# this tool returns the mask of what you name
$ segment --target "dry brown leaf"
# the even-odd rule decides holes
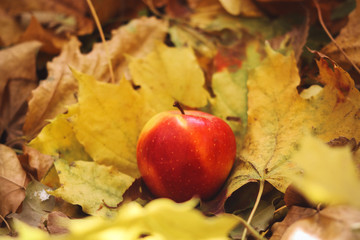
[[[143,1],[151,10],[157,14],[160,14],[157,8],[161,8],[161,7],[165,8],[165,14],[169,16],[175,18],[179,18],[188,16],[190,14],[190,10],[186,3],[183,2],[185,1],[177,0],[143,0]]]
[[[46,174],[49,170],[52,165],[54,160],[51,156],[47,155],[41,153],[35,149],[24,145],[23,148],[23,155],[19,156],[19,159],[24,169],[36,179],[40,181]]]
[[[328,207],[321,211],[307,218],[298,221],[293,224],[286,230],[284,234],[281,238],[282,240],[299,239],[316,239],[337,240],[339,239],[344,240],[348,240],[359,239],[360,235],[359,231],[355,231],[359,228],[355,227],[360,223],[360,211],[356,209],[346,206],[335,206],[331,207]]]
[[[65,111],[67,106],[76,102],[74,94],[77,90],[77,83],[70,70],[69,66],[82,72],[93,76],[100,81],[109,82],[110,78],[106,56],[104,53],[104,46],[100,43],[94,45],[93,49],[90,53],[85,55],[81,53],[79,49],[80,43],[76,38],[72,38],[63,48],[61,54],[48,64],[48,79],[42,82],[38,88],[33,91],[33,97],[29,103],[29,108],[23,130],[26,136],[31,139],[37,134],[46,123],[46,120],[54,118],[56,115]],[[153,18],[141,18],[132,21],[127,25],[113,31],[113,37],[108,43],[108,47],[110,51],[110,56],[114,69],[115,77],[117,81],[127,72],[127,62],[124,54],[136,57],[143,57],[153,49],[155,42],[163,40],[166,34],[167,28],[167,22]]]
[[[280,240],[282,237],[284,233],[292,224],[301,219],[303,219],[313,215],[317,212],[315,210],[311,208],[305,208],[296,206],[292,206],[289,210],[285,218],[282,222],[275,223],[271,229],[273,233],[271,239],[269,240]]]
[[[138,12],[142,9],[146,7],[142,0],[134,0],[130,1],[126,0],[92,0],[92,2],[96,11],[98,16],[101,23],[104,23],[114,18],[115,17],[120,18],[120,20],[129,20],[138,16]]]
[[[31,90],[35,88],[37,84],[36,69],[36,56],[41,45],[39,42],[33,41],[14,46],[14,47],[0,51],[0,70],[1,74],[0,79],[0,136],[5,133],[7,143],[14,140],[22,135],[22,131],[21,131],[27,107],[26,102],[30,96]]]
[[[241,0],[243,1],[235,0],[219,0],[219,1],[222,5],[226,11],[232,15],[241,15],[251,17],[258,17],[263,15],[259,8],[256,5],[252,0]]]
[[[49,213],[45,219],[47,223],[46,226],[46,230],[51,234],[61,234],[68,233],[69,231],[67,228],[70,219],[67,216],[67,215],[62,212],[56,211]]]
[[[4,145],[0,144],[0,215],[3,217],[12,212],[16,212],[16,211],[24,199],[25,197],[25,187],[29,181],[27,177],[26,173],[23,169],[19,161],[15,152],[10,148]],[[0,222],[2,221],[0,218]]]
[[[349,15],[349,20],[346,26],[341,30],[339,35],[334,39],[338,44],[347,54],[354,63],[360,68],[360,0],[356,0],[357,6],[355,10]],[[347,70],[351,68],[351,64],[340,51],[333,42],[331,42],[321,50],[323,52],[338,63],[345,69]]]
[[[19,41],[20,42],[24,42],[33,40],[37,40],[41,42],[43,44],[41,48],[41,51],[51,54],[57,54],[59,53],[61,48],[67,41],[67,39],[63,38],[61,38],[52,33],[52,32],[45,30],[34,16],[32,16],[31,19],[30,23],[25,32],[20,36]]]
[[[22,29],[13,17],[9,15],[6,11],[0,8],[0,46],[9,46],[17,41],[23,31]]]
[[[285,43],[290,46],[291,46],[294,51],[296,60],[299,61],[300,57],[303,52],[303,49],[307,41],[307,39],[309,34],[310,24],[310,17],[308,12],[305,17],[305,19],[303,23],[295,27],[284,35],[280,36],[274,38],[269,41],[273,49],[278,49]]]
[[[302,196],[293,185],[290,185],[286,190],[284,196],[284,202],[285,202],[287,207],[296,206],[307,207],[311,207],[311,205],[306,199],[303,195]]]
[[[15,1],[11,0],[2,0],[0,3],[0,8],[6,9],[9,14],[14,17],[19,16],[25,13],[33,12],[38,11],[48,12],[61,13],[67,16],[71,16],[74,18],[76,26],[76,32],[78,35],[82,35],[90,33],[93,31],[94,27],[93,21],[86,15],[88,10],[85,0],[77,1],[61,0],[63,1],[51,0],[39,0],[35,1],[31,0],[19,0]]]

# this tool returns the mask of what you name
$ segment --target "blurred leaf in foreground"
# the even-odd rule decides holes
[[[100,165],[94,162],[80,161],[76,161],[70,164],[66,160],[58,159],[54,163],[60,179],[61,187],[52,192],[51,194],[62,198],[68,202],[82,206],[84,212],[92,215],[111,216],[115,214],[114,210],[108,208],[104,206],[104,202],[109,206],[115,206],[123,200],[122,196],[129,187],[133,183],[134,179],[122,173],[111,167]]]
[[[205,217],[200,211],[193,209],[198,202],[194,200],[179,204],[167,199],[158,199],[151,202],[143,208],[138,203],[134,202],[126,204],[119,209],[116,216],[110,220],[93,216],[78,220],[71,220],[69,224],[69,234],[54,236],[49,236],[38,229],[30,228],[23,223],[16,221],[15,226],[19,234],[20,239],[24,239],[25,235],[29,239],[53,239],[64,240],[81,239],[85,240],[92,239],[101,239],[105,240],[120,239],[126,240],[137,239],[144,237],[151,239],[190,239],[196,240],[199,239],[219,239],[228,239],[228,235],[230,231],[238,222],[236,216],[226,214],[213,217]]]
[[[344,147],[331,148],[331,147],[312,136],[307,136],[302,141],[300,147],[300,151],[295,154],[292,159],[302,170],[302,176],[294,175],[293,176],[294,183],[299,192],[303,193],[307,199],[316,204],[318,203],[333,204],[348,204],[360,208],[360,183],[359,172],[354,162],[350,148]]]

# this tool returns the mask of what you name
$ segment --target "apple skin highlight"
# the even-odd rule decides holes
[[[137,161],[140,172],[145,183],[151,192],[158,197],[164,197],[172,199],[177,202],[182,202],[190,199],[195,196],[199,197],[203,200],[210,200],[220,189],[229,175],[235,159],[236,151],[236,146],[235,137],[230,127],[221,119],[210,114],[198,111],[185,111],[185,115],[178,111],[168,111],[156,115],[146,123],[139,137],[137,147]]]

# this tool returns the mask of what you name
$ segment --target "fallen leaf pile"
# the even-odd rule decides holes
[[[0,239],[141,239],[247,239],[359,239],[360,183],[360,111],[358,35],[359,0],[339,1],[293,1],[179,0],[92,1],[105,33],[106,43],[101,43],[87,1],[8,0],[0,2]],[[175,100],[187,109],[197,109],[220,117],[230,125],[236,137],[237,154],[234,166],[226,182],[218,194],[208,201],[191,200],[183,203],[176,203],[168,199],[156,199],[142,182],[136,159],[136,144],[142,128],[151,117],[162,111],[172,110]],[[324,24],[334,37],[336,42],[330,40],[325,33]],[[110,72],[109,61],[113,69],[114,79]]]

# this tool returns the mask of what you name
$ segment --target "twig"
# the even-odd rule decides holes
[[[11,228],[5,218],[0,214],[0,217],[4,222],[10,233],[12,233],[13,232]]]
[[[334,39],[329,31],[326,26],[323,20],[321,10],[319,4],[317,0],[313,0],[315,6],[317,10],[318,16],[319,21],[324,30],[328,36],[335,45],[348,61],[349,61],[359,74],[360,74],[360,70],[356,65],[345,52],[338,44],[335,39]]]
[[[274,213],[276,213],[282,210],[287,208],[287,206],[285,205],[283,206],[282,206],[274,211]]]
[[[253,217],[255,213],[260,202],[261,197],[263,193],[265,180],[260,180],[260,182],[259,191],[253,208],[247,221],[247,224],[250,225]],[[242,240],[244,240],[246,239],[247,229],[248,228],[245,228],[242,236]]]
[[[89,7],[95,21],[97,27],[103,44],[106,52],[106,55],[108,64],[112,83],[115,83],[115,79],[112,65],[109,52],[108,50],[107,43],[106,43],[103,31],[98,17],[96,13],[95,9],[91,1],[92,0],[87,0],[87,3]]]

